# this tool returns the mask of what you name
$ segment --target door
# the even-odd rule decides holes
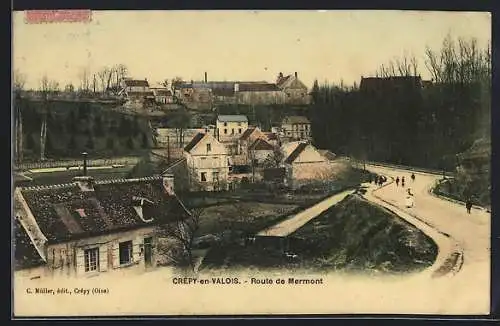
[[[144,238],[144,254],[145,266],[147,267],[151,267],[152,265],[152,237],[147,237],[149,238]]]

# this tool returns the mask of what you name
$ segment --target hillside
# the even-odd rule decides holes
[[[53,101],[46,102],[17,99],[15,105],[21,111],[22,121],[23,149],[23,160],[40,157],[41,127],[44,114],[46,114],[46,133],[45,156],[49,158],[65,158],[78,156],[82,151],[86,151],[93,155],[97,155],[101,157],[132,154],[139,150],[150,148],[153,144],[152,135],[147,117],[131,115],[113,110],[105,104],[94,103]]]

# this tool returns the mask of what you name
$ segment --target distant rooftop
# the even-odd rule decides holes
[[[242,115],[219,115],[217,118],[218,121],[223,122],[248,122],[248,118],[246,116]]]

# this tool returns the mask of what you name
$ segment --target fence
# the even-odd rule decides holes
[[[31,162],[22,163],[14,165],[14,170],[29,170],[34,169],[55,168],[66,167],[79,166],[83,166],[83,160],[61,160],[59,161],[53,161]],[[87,167],[100,166],[123,165],[135,165],[140,161],[141,157],[122,157],[124,158],[102,159],[87,159]]]

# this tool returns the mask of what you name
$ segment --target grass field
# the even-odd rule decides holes
[[[230,246],[219,246],[210,251],[204,261],[204,269],[239,268],[283,268],[295,270],[316,270],[323,271],[340,270],[359,273],[400,273],[420,270],[431,265],[437,256],[437,246],[420,231],[388,211],[372,204],[355,195],[350,195],[343,201],[311,221],[286,238],[276,238],[252,245]],[[298,255],[294,258],[286,257],[284,251]]]

